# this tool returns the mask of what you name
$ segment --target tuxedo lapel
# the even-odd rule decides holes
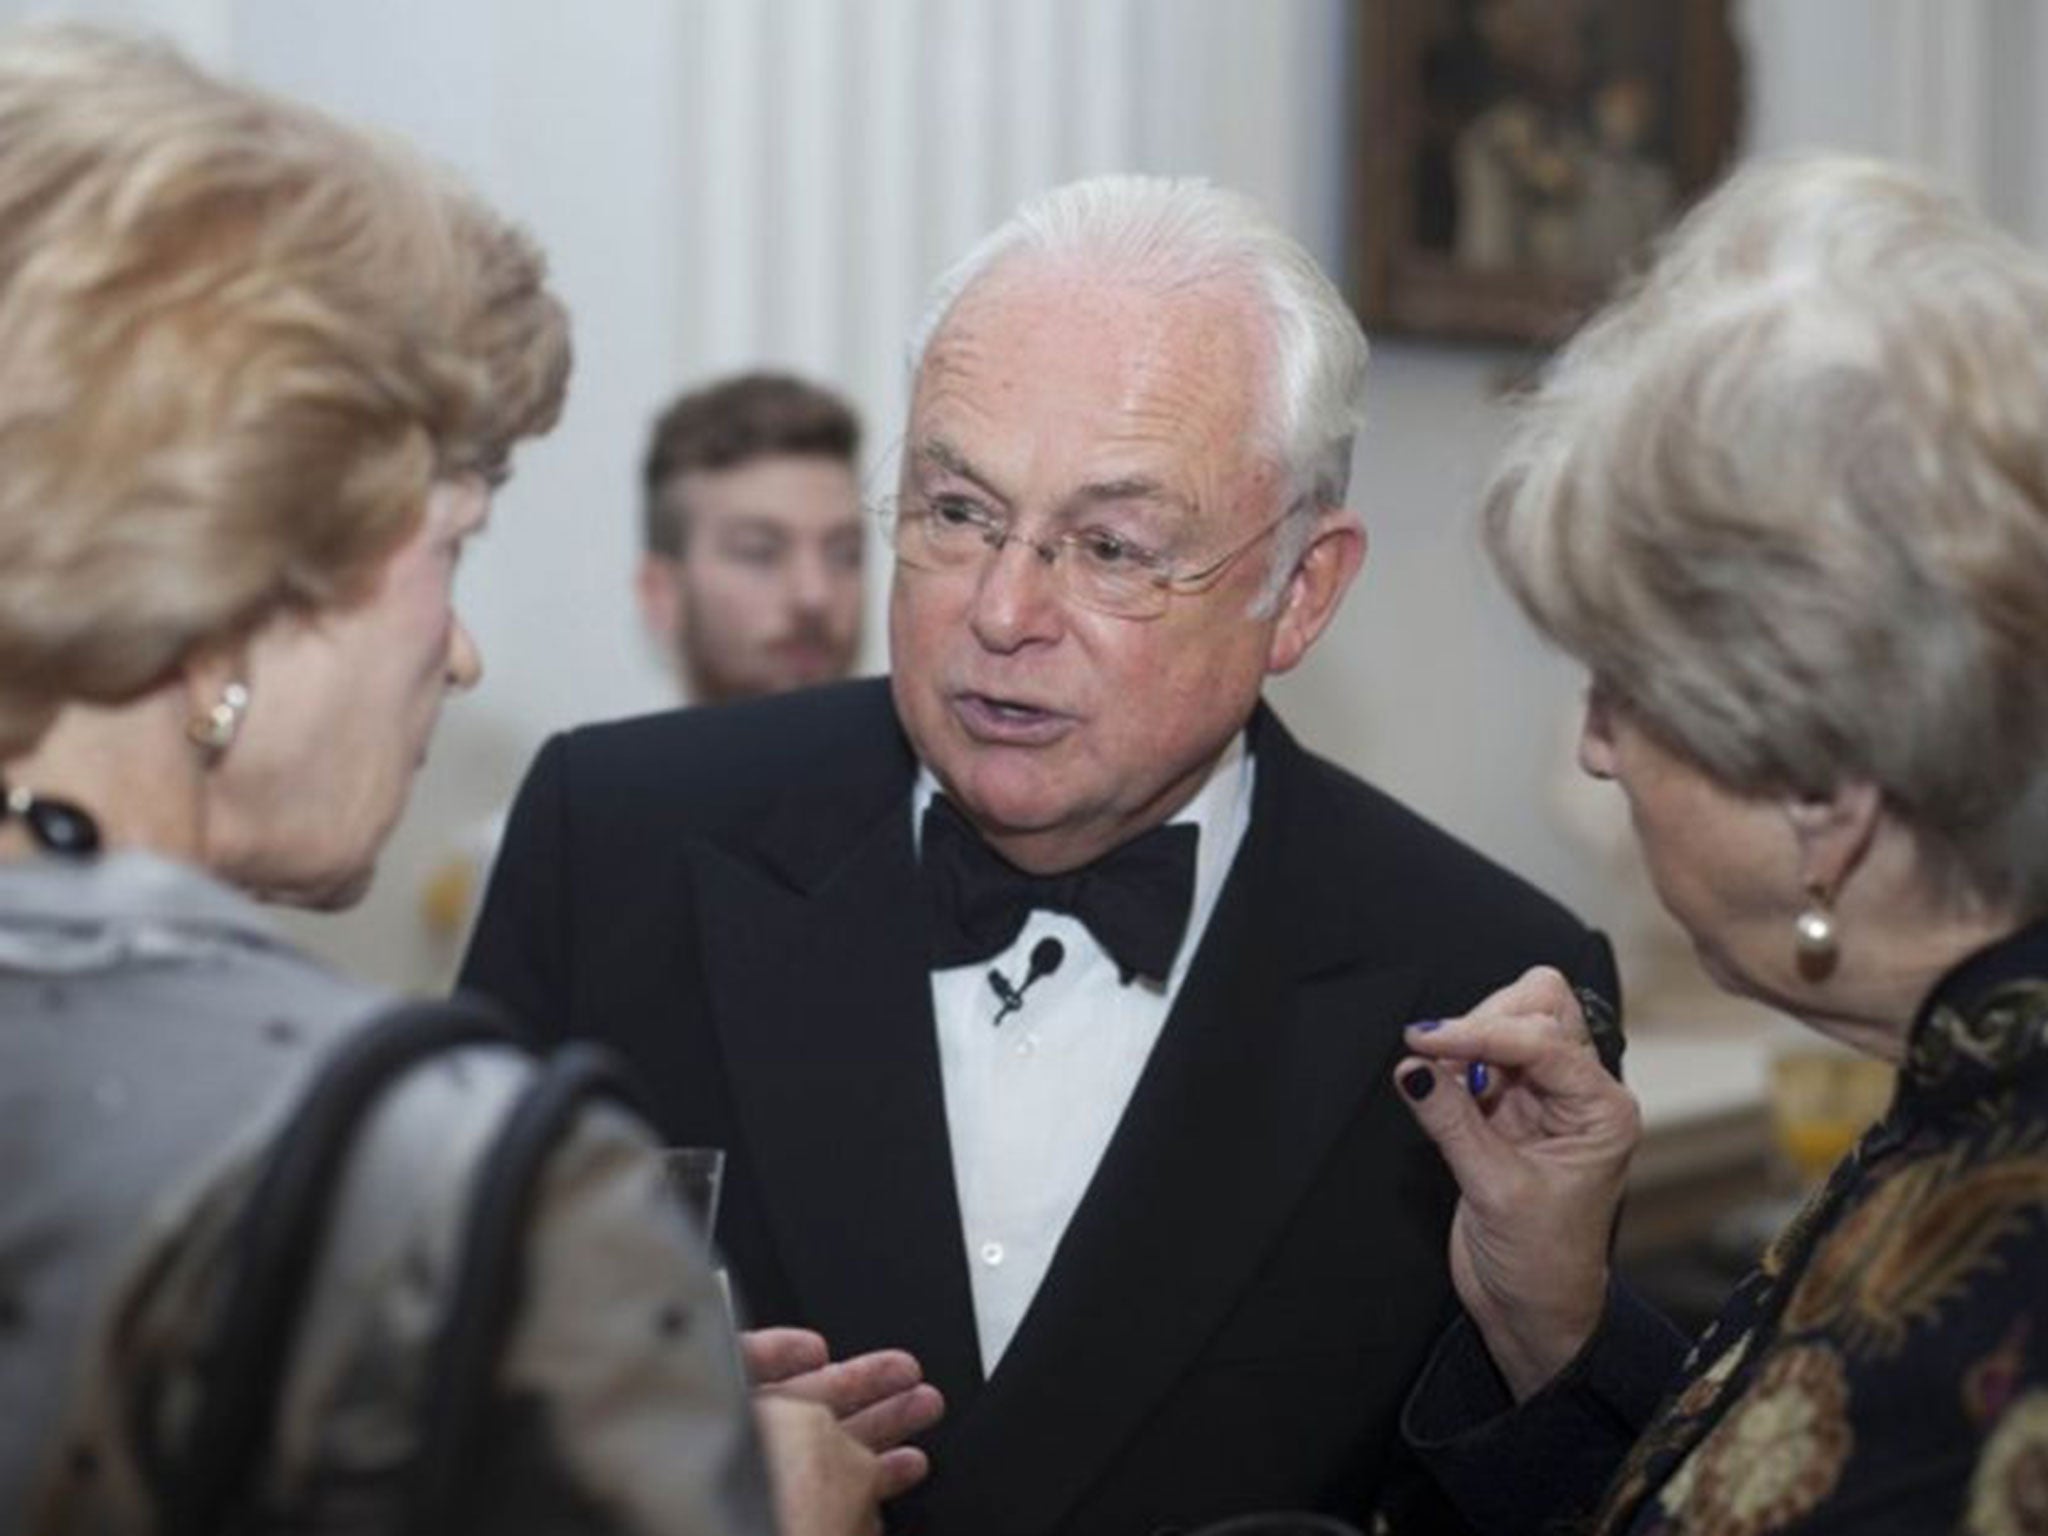
[[[782,825],[767,865],[706,847],[694,859],[713,1015],[774,1240],[803,1312],[841,1355],[884,1346],[909,1348],[955,1407],[972,1401],[980,1371],[943,1101],[922,928],[918,922],[906,779],[903,794],[851,838]],[[836,850],[821,868],[819,847]]]
[[[1254,820],[1167,1025],[1031,1308],[971,1414],[963,1416],[932,1489],[932,1525],[953,1529],[1052,1530],[1177,1382],[1248,1286],[1337,1138],[1369,1096],[1383,1093],[1418,977],[1398,960],[1367,953],[1353,912],[1317,900],[1322,849],[1315,786],[1302,780],[1303,756],[1272,721],[1260,722]]]

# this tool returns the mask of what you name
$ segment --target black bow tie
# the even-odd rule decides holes
[[[1121,845],[1090,864],[1063,874],[1040,876],[1021,871],[990,848],[943,794],[932,799],[923,819],[920,861],[928,910],[933,968],[942,969],[987,959],[1012,945],[1031,910],[1066,912],[1081,921],[1118,966],[1126,983],[1135,975],[1165,981],[1187,925],[1192,899],[1198,828],[1187,823],[1159,826]]]

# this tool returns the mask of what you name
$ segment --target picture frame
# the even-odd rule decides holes
[[[1741,122],[1742,69],[1730,16],[1733,0],[1354,0],[1355,143],[1352,211],[1354,299],[1367,329],[1386,333],[1543,347],[1561,340],[1606,294],[1661,230],[1729,166]]]

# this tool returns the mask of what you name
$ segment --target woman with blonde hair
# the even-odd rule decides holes
[[[306,109],[204,76],[166,50],[87,31],[25,33],[0,45],[0,1156],[0,1525],[23,1532],[189,1529],[394,1530],[442,1385],[433,1370],[482,1153],[535,1075],[522,1051],[472,1035],[396,1077],[349,1148],[326,1227],[301,1249],[310,1271],[253,1465],[228,1467],[226,1503],[196,1495],[190,1444],[248,1384],[228,1371],[229,1350],[254,1207],[277,1166],[266,1150],[386,1001],[290,950],[240,894],[331,908],[362,893],[449,692],[475,684],[480,660],[450,601],[462,546],[482,529],[514,443],[554,423],[569,370],[567,320],[529,240],[406,152]],[[647,1129],[602,1100],[572,1118],[541,1164],[509,1275],[484,1277],[511,1308],[490,1418],[453,1511],[461,1528],[693,1532],[770,1530],[769,1494],[724,1307],[700,1246],[663,1200]],[[810,1529],[851,1531],[873,1521],[879,1463],[817,1408],[769,1412],[787,1512]]]
[[[1869,161],[1819,158],[1747,168],[1685,220],[1647,276],[1564,350],[1535,393],[1486,503],[1491,553],[1535,625],[1591,672],[1580,762],[1625,794],[1653,882],[1713,978],[1899,1068],[1895,1099],[1691,1348],[1611,1281],[1606,1250],[1639,1124],[1633,1099],[1596,1064],[1578,1003],[1552,972],[1533,972],[1462,1018],[1413,1028],[1396,1079],[1461,1184],[1450,1254],[1467,1318],[1444,1339],[1407,1409],[1406,1432],[1481,1531],[1539,1530],[1562,1518],[1597,1532],[2048,1532],[2048,263],[1899,171]]]

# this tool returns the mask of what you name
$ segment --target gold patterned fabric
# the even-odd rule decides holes
[[[2038,925],[1969,960],[1946,978],[1914,1024],[1893,1107],[1848,1156],[1701,1338],[1661,1409],[1618,1472],[1592,1529],[1635,1536],[1755,1536],[1790,1531],[2048,1536],[2048,925]]]

